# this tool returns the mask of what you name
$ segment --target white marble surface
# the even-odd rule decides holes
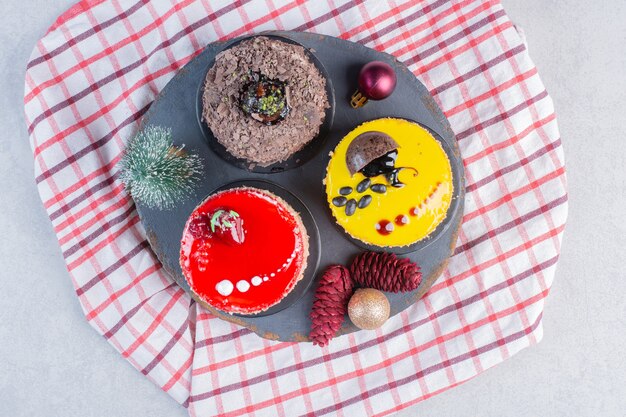
[[[580,0],[504,0],[511,18],[525,29],[531,53],[556,104],[566,154],[570,192],[570,215],[556,281],[545,308],[545,340],[475,379],[399,414],[403,416],[626,416],[626,255],[626,136],[623,128],[626,110],[626,2],[619,0],[588,2]],[[3,294],[0,306],[0,416],[31,416],[97,417],[112,416],[186,416],[186,411],[135,370],[86,324],[75,296],[56,241],[34,185],[32,159],[23,119],[22,98],[24,69],[31,48],[55,18],[74,1],[68,0],[0,0],[0,62],[2,66],[0,80],[0,190],[0,272]]]

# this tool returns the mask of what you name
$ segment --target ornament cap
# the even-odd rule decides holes
[[[350,103],[352,107],[352,108],[356,109],[362,107],[368,102],[368,98],[363,95],[359,90],[356,90],[351,97]]]

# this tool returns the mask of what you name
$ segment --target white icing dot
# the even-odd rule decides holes
[[[403,215],[401,219],[401,223],[404,224],[408,224],[409,222],[409,220],[407,216],[405,215]]]
[[[379,223],[378,222],[375,226],[376,231],[377,230],[380,230],[381,227]]]
[[[265,277],[263,277],[263,281],[268,281],[269,279],[267,276]]]
[[[388,223],[385,227],[385,230],[389,232],[392,232],[394,229],[394,225],[392,223]]]
[[[262,279],[262,278],[258,276],[254,276],[251,280],[251,282],[253,286],[257,286],[261,284],[263,280]]]
[[[279,268],[278,267],[277,272],[281,272],[282,268]]]
[[[227,296],[231,294],[233,290],[234,287],[232,283],[228,280],[223,280],[216,284],[215,288],[219,294],[223,296]]]
[[[417,216],[418,214],[418,208],[416,207],[412,209],[412,214]]]
[[[271,273],[270,276],[271,277],[275,277],[275,273]]]
[[[287,263],[284,263],[282,266],[282,268],[285,268],[287,265]]]
[[[250,286],[250,285],[247,281],[243,280],[241,280],[237,282],[236,286],[239,291],[243,293],[247,292],[249,290]]]

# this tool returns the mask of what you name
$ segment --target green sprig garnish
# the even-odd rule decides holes
[[[211,231],[214,232],[217,227],[224,229],[229,229],[235,226],[226,218],[221,216],[227,212],[222,209],[218,209],[212,216],[210,222]],[[229,213],[233,218],[239,217],[239,215],[235,210],[230,210]]]

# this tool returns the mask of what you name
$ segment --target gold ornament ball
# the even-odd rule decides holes
[[[350,319],[354,325],[361,329],[368,330],[372,330],[382,326],[389,317],[390,313],[390,305],[386,296],[380,291],[369,288],[357,289],[350,299],[348,305],[348,314]]]

